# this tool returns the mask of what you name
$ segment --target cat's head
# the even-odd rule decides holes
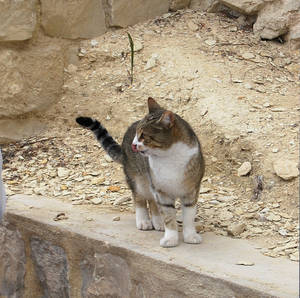
[[[137,126],[136,133],[135,137],[132,143],[132,150],[135,152],[139,152],[147,156],[152,155],[161,155],[174,143],[175,139],[175,134],[174,130],[176,123],[176,115],[170,111],[166,110],[160,106],[153,98],[149,97],[148,100],[148,104],[149,114],[140,121]]]

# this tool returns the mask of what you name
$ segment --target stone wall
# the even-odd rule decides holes
[[[274,39],[285,34],[294,48],[300,48],[300,1],[290,0],[132,0],[75,0],[71,1],[61,0],[1,0],[0,5],[0,138],[0,143],[17,140],[39,132],[43,126],[32,116],[37,112],[42,112],[58,100],[61,94],[64,78],[64,69],[71,60],[73,64],[77,62],[78,46],[80,39],[89,39],[100,35],[113,28],[126,27],[163,14],[167,12],[185,8],[198,9],[209,12],[219,12],[225,10],[231,10],[236,16],[240,15],[244,21],[254,23],[254,32],[259,38]],[[21,126],[19,118],[24,120]]]

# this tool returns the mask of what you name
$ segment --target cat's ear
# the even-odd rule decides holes
[[[149,97],[148,100],[148,105],[149,113],[152,113],[158,110],[161,110],[162,109],[156,101],[151,97]]]
[[[175,119],[175,118],[174,114],[170,111],[165,111],[162,115],[160,119],[157,121],[165,126],[165,127],[169,128],[173,127]]]

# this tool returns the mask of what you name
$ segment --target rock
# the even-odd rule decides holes
[[[150,58],[147,62],[145,68],[144,66],[144,70],[148,70],[151,69],[157,65],[158,58],[158,54],[154,54],[156,53],[152,54]]]
[[[210,192],[212,190],[210,189],[211,188],[201,187],[199,193],[202,194]]]
[[[82,280],[81,293],[82,297],[121,297],[128,298],[132,297],[132,278],[130,275],[131,269],[125,260],[119,256],[108,253],[102,254],[96,253],[92,256],[86,256],[80,265],[81,269]],[[136,297],[143,297],[143,292],[142,296],[138,295]]]
[[[115,216],[114,218],[113,216],[113,221],[120,221],[120,216]]]
[[[292,49],[296,50],[300,48],[300,13],[298,13],[291,17],[290,27],[289,32],[287,39]]]
[[[205,40],[205,43],[210,46],[214,46],[217,42],[216,40],[212,39],[207,39],[209,40]]]
[[[279,159],[273,162],[273,167],[276,174],[281,178],[285,180],[290,180],[297,177],[299,174],[298,163],[294,161],[282,159]]]
[[[220,220],[225,221],[231,220],[233,218],[233,214],[230,212],[226,210],[223,210],[219,215]]]
[[[192,21],[188,21],[187,24],[188,28],[192,31],[194,32],[198,31],[199,27],[197,24]]]
[[[24,242],[21,237],[20,233],[18,231],[6,228],[4,225],[0,225],[0,293],[1,297],[23,297],[24,287],[25,267],[26,263],[25,248]]]
[[[134,24],[153,18],[168,12],[169,8],[169,0],[142,0],[144,1],[136,0],[127,1],[119,0],[111,0],[108,8],[108,12],[110,15],[109,25],[113,27],[127,27]]]
[[[31,39],[34,32],[37,20],[36,10],[37,0],[22,0],[16,1],[6,0],[2,0],[0,3],[0,41],[17,41]]]
[[[219,2],[230,8],[243,14],[250,15],[255,15],[263,6],[265,1],[263,0],[219,0]]]
[[[192,9],[198,9],[202,11],[212,12],[216,12],[220,5],[219,2],[219,0],[191,0],[190,7]]]
[[[290,23],[291,23],[292,16],[298,12],[300,8],[300,2],[293,0],[283,0],[281,1],[276,1],[266,2],[264,7],[259,11],[256,23],[254,24],[253,29],[254,33],[258,35],[264,39],[273,39],[278,37],[288,32]]]
[[[286,229],[285,229],[281,227],[281,229],[280,227],[278,231],[280,235],[285,236],[287,235],[287,233]]]
[[[30,119],[22,119],[12,120],[8,119],[6,120],[0,120],[0,144],[4,144],[5,143],[18,141],[22,139],[37,135],[43,131],[46,127],[46,125],[38,120],[33,118],[28,118]]]
[[[56,246],[49,242],[41,240],[35,237],[33,237],[30,244],[31,246],[31,253],[33,260],[36,272],[41,284],[41,288],[43,292],[43,297],[70,297],[69,289],[68,272],[68,267],[66,255],[64,250],[60,247]]]
[[[90,44],[91,44],[92,47],[97,47],[99,44],[100,43],[96,40],[91,40]]]
[[[255,57],[256,56],[252,53],[250,52],[246,52],[242,54],[242,58],[246,59],[246,60],[250,59],[254,59]]]
[[[69,170],[65,168],[59,167],[57,170],[57,174],[59,178],[65,178],[69,176],[70,170]]]
[[[237,262],[236,265],[251,266],[255,265],[255,263],[251,261],[243,260],[241,260]]]
[[[103,201],[103,199],[101,198],[95,198],[90,200],[93,204],[97,205],[102,203]]]
[[[192,0],[171,0],[170,6],[169,9],[171,11],[175,11],[188,7],[191,1]]]
[[[290,260],[294,261],[299,262],[299,251],[297,251],[294,253],[289,255]]]
[[[117,206],[117,205],[121,205],[121,204],[131,200],[131,198],[129,197],[122,197],[120,198],[119,198],[114,201],[114,205]]]
[[[234,224],[230,226],[229,226],[227,231],[229,235],[236,236],[240,235],[242,233],[246,230],[246,224],[244,223],[240,223],[242,224]]]
[[[251,171],[252,167],[250,162],[244,162],[240,167],[238,170],[238,176],[246,176]]]
[[[137,40],[135,41],[134,42],[134,52],[138,52],[142,50],[143,48],[143,43],[141,41]]]
[[[111,192],[119,192],[121,188],[119,188],[121,187],[116,185],[112,185],[108,187],[107,190]]]
[[[32,47],[28,46],[21,50],[13,49],[7,49],[1,48],[0,53],[0,118],[5,117],[11,117],[24,114],[30,112],[41,111],[45,110],[53,103],[57,100],[62,90],[64,74],[63,51],[58,45],[45,44]]]
[[[281,220],[281,216],[280,215],[276,215],[276,214],[271,213],[267,215],[266,218],[268,221],[274,221],[276,222]]]
[[[84,38],[92,38],[100,35],[106,32],[105,16],[104,9],[102,5],[102,1],[90,0],[65,1],[63,0],[41,0],[41,17],[42,25],[46,34],[50,36],[67,38],[71,39]]]

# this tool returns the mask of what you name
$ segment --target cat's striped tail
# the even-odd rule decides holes
[[[80,125],[92,131],[99,142],[103,148],[113,160],[117,162],[122,164],[122,158],[123,156],[121,147],[109,134],[105,127],[102,126],[100,122],[96,120],[89,117],[78,117],[77,119],[76,117],[76,122]]]

